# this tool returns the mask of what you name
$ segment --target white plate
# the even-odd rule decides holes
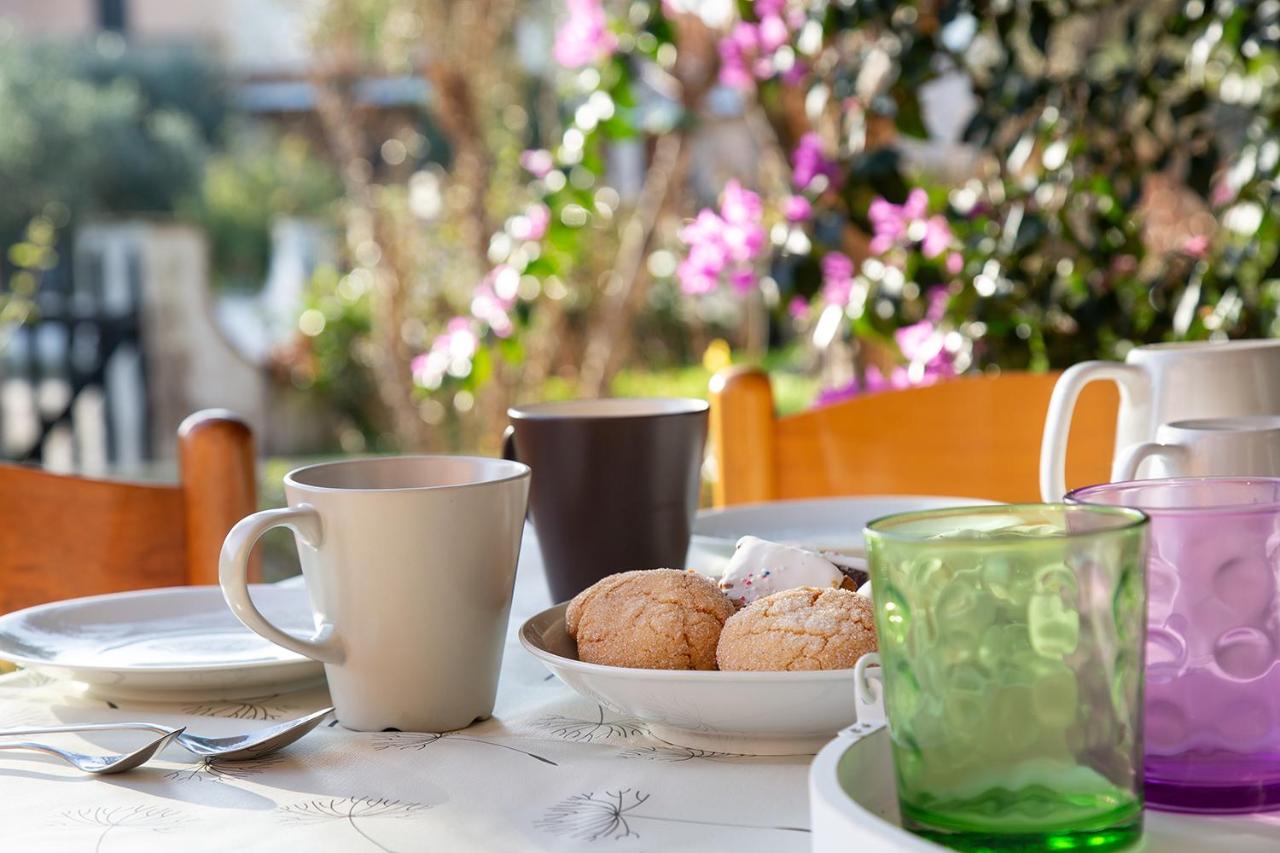
[[[703,574],[719,577],[732,554],[737,540],[745,535],[812,548],[838,551],[857,556],[865,551],[861,532],[868,522],[882,516],[903,512],[961,506],[987,505],[994,502],[985,499],[943,496],[866,496],[860,497],[781,501],[742,505],[700,512],[694,523],[687,564]]]
[[[318,682],[323,676],[323,665],[279,647],[249,631],[232,615],[217,586],[194,586],[127,592],[54,602],[0,616],[0,658],[49,675],[85,683],[94,694],[110,698],[172,700],[203,698],[235,698],[289,690]],[[253,587],[253,599],[270,620],[301,636],[314,633],[314,621],[305,589],[258,585]]]
[[[738,672],[654,670],[605,666],[578,661],[575,641],[567,634],[563,616],[568,603],[559,604],[529,619],[520,629],[520,643],[570,688],[616,712],[645,721],[654,735],[676,745],[723,752],[760,755],[813,754],[839,730],[853,722],[855,707],[853,670],[794,672]]]
[[[864,730],[844,732],[820,752],[811,766],[809,780],[813,853],[846,853],[850,850],[868,853],[943,851],[947,849],[914,835],[901,828],[888,730],[881,727],[868,732]],[[1208,817],[1147,810],[1143,842],[1132,849],[1154,853],[1187,853],[1207,851],[1230,851],[1234,853],[1273,853],[1280,848],[1280,812]]]

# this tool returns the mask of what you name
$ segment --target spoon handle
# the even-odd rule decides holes
[[[76,767],[81,767],[81,763],[77,760],[77,756],[50,745],[34,742],[0,743],[0,750],[20,750],[37,752],[54,756]],[[81,757],[88,758],[86,755]]]
[[[175,727],[168,727],[157,724],[141,722],[122,722],[114,723],[86,724],[0,730],[0,736],[24,736],[60,733],[124,730],[142,730],[165,734],[176,731]],[[6,745],[0,744],[0,748],[13,748]]]

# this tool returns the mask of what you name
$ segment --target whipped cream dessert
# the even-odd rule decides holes
[[[840,588],[844,582],[845,573],[829,560],[812,552],[793,546],[772,542],[751,536],[744,536],[737,542],[734,553],[719,582],[719,586],[737,607],[742,607],[758,599],[784,590],[805,586],[823,588]]]

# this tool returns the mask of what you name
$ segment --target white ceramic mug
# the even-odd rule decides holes
[[[1154,441],[1159,424],[1188,419],[1280,414],[1280,340],[1241,340],[1237,341],[1152,344],[1131,349],[1124,363],[1097,361],[1082,362],[1066,370],[1055,385],[1046,419],[1040,459],[1040,487],[1044,501],[1059,501],[1066,492],[1065,465],[1072,410],[1083,387],[1094,380],[1111,380],[1119,386],[1120,396],[1112,479],[1118,480],[1118,464],[1125,452],[1138,443]]]
[[[364,731],[398,730],[435,732],[461,728],[492,714],[528,497],[531,470],[523,464],[497,459],[455,456],[418,456],[348,460],[292,470],[283,480],[289,508],[266,510],[243,519],[228,534],[221,553],[220,581],[227,603],[245,626],[282,647],[323,662],[337,717],[346,728]],[[255,607],[246,584],[247,561],[258,538],[278,525],[293,529],[316,622],[316,635],[304,640],[275,627]]]
[[[1157,441],[1138,444],[1121,454],[1116,466],[1116,481],[1137,480],[1137,472],[1144,462],[1151,460],[1149,475],[1158,477],[1257,476],[1280,476],[1280,416],[1256,416],[1252,417],[1196,419],[1161,425],[1157,431]]]

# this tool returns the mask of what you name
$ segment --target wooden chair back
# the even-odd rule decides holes
[[[876,393],[782,418],[776,417],[769,377],[757,369],[731,368],[714,376],[711,385],[710,439],[718,476],[712,487],[715,506],[772,500],[869,494],[924,494],[965,496],[1012,502],[1039,501],[1038,464],[1045,414],[1057,374],[1007,373],[956,378],[926,387]],[[1077,486],[1109,480],[1119,395],[1111,383],[1093,383],[1082,394],[1074,413],[1067,470],[1068,483]]]
[[[249,427],[231,412],[209,409],[188,417],[179,427],[179,485],[150,485],[89,479],[12,465],[0,465],[0,613],[59,599],[150,587],[217,583],[219,554],[223,539],[234,523],[257,509],[253,437]]]

